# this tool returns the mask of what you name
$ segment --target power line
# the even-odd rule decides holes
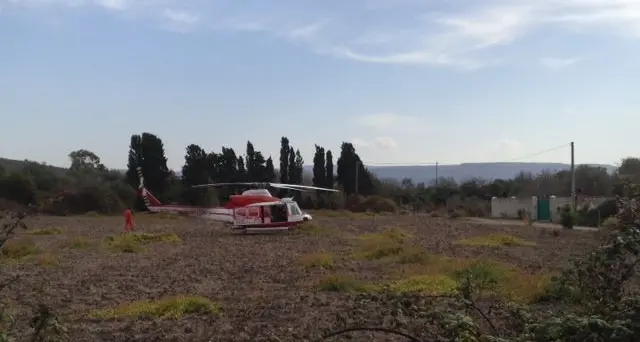
[[[390,166],[394,165],[413,166],[432,166],[438,165],[443,166],[443,164],[438,162],[369,162],[363,162],[364,165],[369,166]],[[520,157],[509,159],[504,161],[492,162],[486,164],[495,163],[505,163],[512,162],[524,159],[533,157],[557,150],[571,145],[571,143],[564,143],[564,144],[556,146],[555,147],[524,155]],[[452,163],[448,165],[453,165]]]

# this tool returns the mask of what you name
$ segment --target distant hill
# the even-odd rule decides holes
[[[438,166],[438,177],[452,177],[458,182],[466,180],[475,177],[489,180],[496,179],[507,179],[512,178],[522,171],[538,174],[545,170],[553,171],[566,170],[570,168],[570,164],[556,163],[523,163],[515,162],[513,163],[466,163],[454,165],[442,165]],[[415,183],[422,182],[428,183],[436,178],[436,165],[430,165],[428,166],[367,166],[369,170],[381,179],[393,179],[400,180],[404,178],[411,178]],[[21,169],[24,164],[24,161],[0,158],[0,164],[6,171],[16,171]],[[589,164],[593,166],[601,166],[607,168],[610,174],[617,168],[613,165],[599,164]],[[312,165],[304,165],[305,174],[312,174]],[[57,172],[64,172],[66,168],[51,166]],[[124,172],[127,170],[120,170]]]
[[[571,165],[560,163],[522,163],[515,162],[511,163],[466,163],[454,165],[438,165],[438,177],[450,177],[459,182],[475,177],[489,180],[498,179],[508,179],[513,178],[521,171],[534,173],[534,175],[546,170],[552,171],[569,170]],[[430,165],[428,166],[367,166],[368,169],[381,179],[393,179],[400,180],[404,178],[410,178],[415,183],[423,182],[428,183],[436,178],[436,165]],[[610,174],[617,168],[613,165],[599,164],[589,164],[593,166],[601,166],[606,168]],[[308,172],[312,172],[312,166],[305,166]]]

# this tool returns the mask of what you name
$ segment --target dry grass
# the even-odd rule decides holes
[[[482,247],[491,247],[514,246],[535,246],[536,244],[511,235],[503,234],[492,234],[484,236],[479,236],[471,238],[459,240],[454,242],[454,244],[467,246]]]
[[[595,243],[592,235],[574,231],[554,236],[533,227],[516,233],[519,240],[537,244],[528,248],[499,239],[501,248],[478,248],[452,244],[462,237],[479,236],[494,242],[486,236],[506,235],[504,226],[481,225],[438,218],[407,216],[345,217],[314,217],[314,221],[291,231],[247,236],[232,234],[229,230],[206,221],[183,218],[152,219],[153,215],[136,214],[140,229],[179,232],[180,237],[172,233],[156,234],[137,232],[122,234],[123,217],[41,217],[38,222],[45,227],[61,227],[62,233],[56,236],[18,235],[10,240],[0,259],[10,261],[9,254],[20,261],[1,263],[9,274],[21,274],[20,286],[12,286],[3,292],[7,299],[35,297],[46,290],[47,301],[57,313],[63,314],[72,341],[121,340],[146,336],[152,331],[161,330],[162,336],[150,336],[147,340],[202,341],[200,330],[220,341],[236,341],[266,338],[285,341],[303,340],[311,333],[330,329],[336,325],[336,317],[353,304],[353,298],[343,293],[374,292],[388,289],[395,292],[419,292],[437,295],[450,293],[469,275],[481,288],[483,296],[500,296],[524,303],[531,302],[547,286],[550,276],[574,256],[581,255]],[[20,328],[12,332],[17,341],[27,340],[31,301],[16,301],[15,313]],[[81,248],[93,245],[117,252],[148,252],[136,254],[104,253],[103,248]],[[178,293],[197,296],[163,297]],[[171,323],[162,320],[180,317]],[[225,314],[217,316],[222,306]],[[214,304],[205,298],[215,298]]]
[[[36,260],[35,259],[36,264],[40,266],[47,267],[58,266],[59,264],[59,258],[54,255],[50,253],[43,253],[35,256]]]
[[[36,229],[27,231],[27,234],[32,235],[57,235],[62,234],[63,230],[59,228],[55,227],[51,228]]]
[[[160,233],[156,234],[148,233],[124,233],[120,235],[106,237],[103,241],[104,245],[110,249],[126,253],[138,253],[144,251],[144,245],[160,242],[169,243],[174,243],[182,241],[175,233]]]
[[[311,268],[332,269],[334,266],[334,260],[333,255],[325,251],[322,251],[303,255],[300,259],[300,263],[303,267],[308,269]]]
[[[0,250],[0,255],[7,258],[12,259],[21,259],[28,256],[36,254],[40,251],[32,238],[28,237],[23,237],[21,238],[17,238],[11,239],[4,244]]]
[[[75,237],[67,239],[66,239],[60,242],[59,246],[62,248],[66,248],[79,249],[88,247],[92,245],[92,243],[88,240],[82,237]]]
[[[142,318],[147,317],[153,317],[177,319],[189,314],[202,315],[217,315],[221,313],[221,309],[219,305],[207,298],[199,296],[188,296],[180,295],[178,296],[165,298],[155,301],[146,300],[144,301],[138,301],[126,304],[113,308],[97,310],[89,314],[89,317],[96,319]]]

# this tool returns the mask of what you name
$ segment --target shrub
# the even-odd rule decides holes
[[[573,229],[577,221],[577,216],[576,212],[573,211],[570,205],[565,205],[561,213],[561,222],[562,226],[566,229]]]

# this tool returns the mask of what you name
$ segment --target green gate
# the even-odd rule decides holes
[[[544,199],[542,199],[538,198],[537,205],[537,220],[542,221],[549,221],[551,218],[550,202],[548,198]]]

